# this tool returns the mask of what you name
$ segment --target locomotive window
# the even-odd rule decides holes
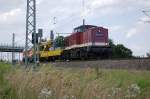
[[[96,36],[102,36],[105,35],[101,32],[98,32],[97,31]]]
[[[77,28],[79,29],[75,29],[74,32],[83,32],[83,28]]]
[[[83,32],[87,30],[88,29],[96,27],[97,26],[87,25],[83,26],[83,25],[79,27],[74,29],[74,32]]]

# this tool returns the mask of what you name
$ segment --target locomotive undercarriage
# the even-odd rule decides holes
[[[101,47],[93,46],[89,46],[91,47],[86,47],[76,48],[68,50],[63,50],[65,51],[61,54],[63,55],[61,56],[63,60],[81,60],[96,59],[108,59],[111,53],[111,48],[109,47],[105,48],[107,47]]]
[[[73,48],[74,49],[64,50],[61,55],[62,56],[56,56],[48,57],[40,58],[40,62],[47,62],[59,60],[65,61],[68,60],[82,60],[97,59],[109,59],[111,55],[111,48],[109,47],[103,47],[91,46],[89,47]],[[30,60],[30,62],[32,62],[31,58],[29,58]]]

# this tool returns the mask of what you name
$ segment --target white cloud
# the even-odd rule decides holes
[[[130,29],[126,36],[127,38],[131,38],[133,36],[138,33],[136,28],[132,28],[134,29]]]
[[[129,47],[132,49],[133,52],[134,50],[133,55],[138,56],[145,56],[147,52],[149,52],[150,49],[145,47],[148,47],[144,45],[138,45],[134,44]],[[144,52],[146,53],[143,53]]]
[[[144,17],[140,19],[141,21],[146,22],[150,22],[150,17]]]
[[[109,7],[117,4],[118,2],[119,4],[119,0],[92,0],[91,3],[91,7],[93,8],[102,7],[100,8],[105,7]]]
[[[143,18],[142,16],[138,22],[137,22],[133,28],[129,29],[129,30],[126,35],[127,38],[130,38],[140,33],[146,32],[148,29],[148,24],[147,24],[144,22],[150,21],[150,19],[147,17],[143,16]]]
[[[45,0],[37,0],[37,2],[36,2],[38,5],[44,1]]]
[[[149,7],[150,5],[150,0],[140,0],[142,4],[146,7]]]
[[[85,6],[85,11],[82,15],[81,13],[81,16],[85,16],[84,17],[89,15],[90,14],[94,13],[96,9],[98,12],[98,10],[103,14],[101,15],[105,14],[109,14],[109,12],[111,12],[110,8],[115,7],[115,4],[116,6],[119,2],[119,0],[88,0],[85,4],[86,8]]]
[[[116,25],[109,28],[110,29],[110,33],[115,33],[121,30],[122,28],[122,26],[118,25]]]
[[[1,22],[5,22],[9,20],[10,19],[12,19],[12,17],[16,17],[21,11],[21,9],[20,8],[16,8],[16,9],[11,10],[8,12],[7,12],[0,14],[0,20]]]
[[[144,16],[142,16],[139,21],[132,25],[134,25],[131,29],[130,27],[126,35],[126,37],[128,39],[126,39],[128,43],[125,45],[128,45],[129,48],[133,50],[133,53],[136,57],[137,55],[142,56],[146,54],[146,52],[149,52],[150,48],[150,46],[149,41],[150,43],[149,35],[150,37],[149,30],[149,24],[144,22],[143,20],[147,20],[148,19]]]

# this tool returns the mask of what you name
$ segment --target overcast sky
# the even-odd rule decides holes
[[[37,28],[43,28],[44,30],[44,37],[49,37],[49,32],[53,27],[54,29],[53,22],[53,17],[56,17],[56,20],[55,31],[60,32],[68,33],[72,32],[73,28],[77,26],[82,24],[82,17],[84,16],[86,20],[86,24],[89,24],[101,26],[105,27],[109,29],[109,37],[117,44],[121,43],[122,44],[131,49],[134,53],[134,55],[145,55],[145,53],[150,51],[150,23],[143,22],[150,20],[147,16],[142,13],[142,10],[145,10],[150,9],[150,0],[85,0],[85,13],[83,13],[82,0],[37,0]],[[26,0],[0,0],[0,43],[7,43],[11,44],[12,34],[12,33],[16,33],[16,38],[17,44],[24,44],[25,32],[25,26],[26,4]]]

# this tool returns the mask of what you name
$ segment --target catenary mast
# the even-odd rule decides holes
[[[37,49],[36,46],[37,48],[36,43],[36,0],[27,0],[27,5],[26,20],[26,33],[25,48],[25,63],[27,67],[28,63],[28,58],[27,53],[28,55],[28,50],[32,45],[33,44],[34,50],[34,62],[35,64],[37,59],[36,50]],[[34,37],[33,40],[33,42],[32,41],[32,35]]]

